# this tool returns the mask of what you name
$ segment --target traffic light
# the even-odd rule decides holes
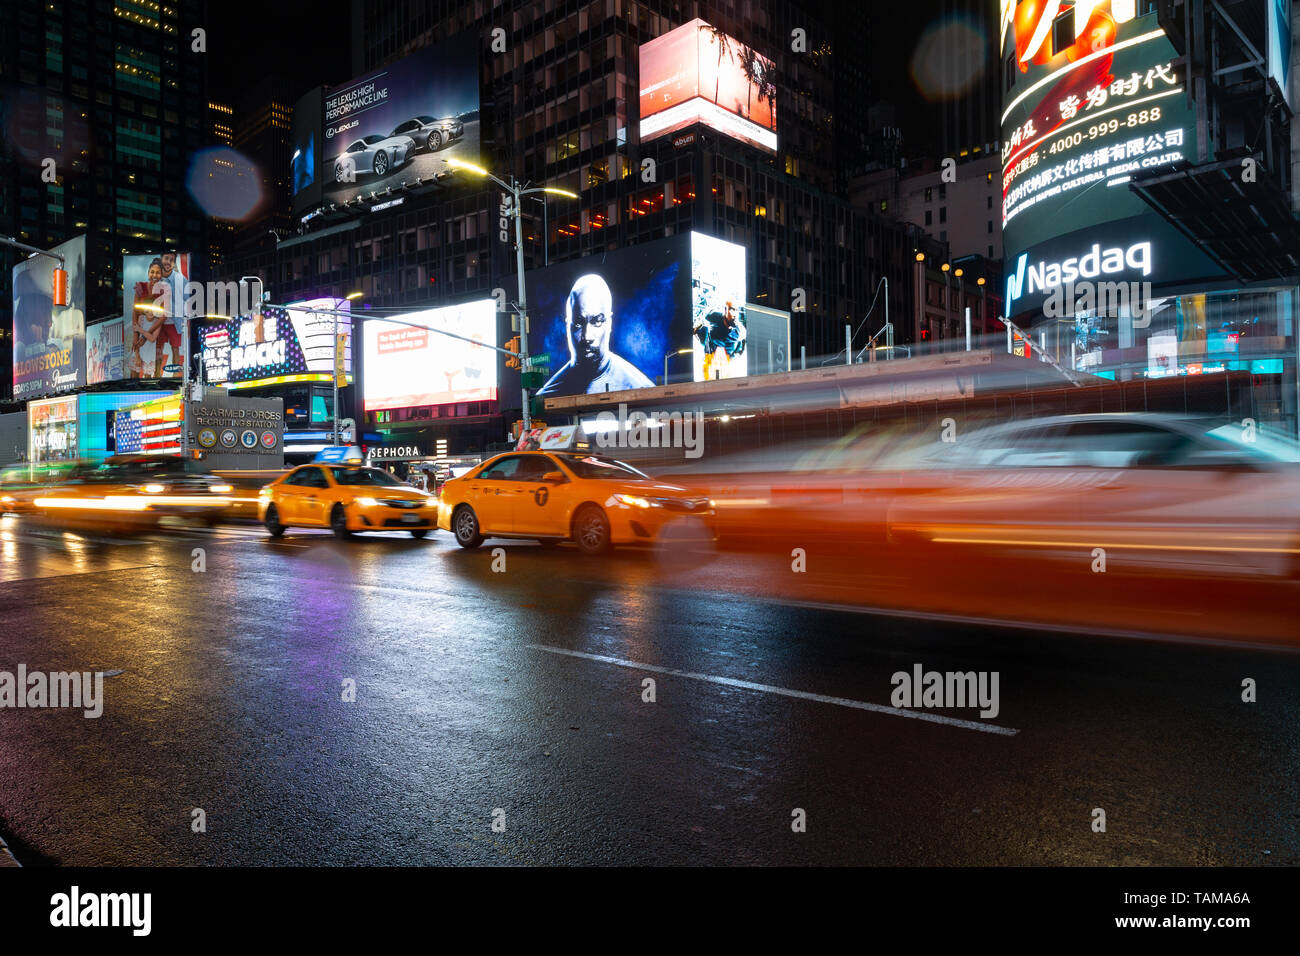
[[[517,335],[507,341],[505,348],[513,352],[518,352],[520,345],[520,337]],[[513,356],[507,358],[506,364],[508,368],[516,369],[520,368],[520,358]]]

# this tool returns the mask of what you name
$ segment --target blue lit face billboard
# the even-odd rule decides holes
[[[452,157],[477,164],[480,146],[478,45],[474,42],[452,40],[425,49],[343,85],[323,91],[321,136],[315,147],[320,153],[320,178],[324,202],[343,203],[367,194],[429,181],[448,168],[444,161]]]
[[[651,386],[662,371],[665,355],[690,342],[691,250],[689,234],[643,244],[540,269],[527,275],[530,322],[530,353],[549,356],[550,377],[537,394],[538,398],[612,391]]]

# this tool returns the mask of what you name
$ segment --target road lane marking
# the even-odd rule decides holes
[[[570,650],[547,645],[529,644],[525,647],[551,653],[605,663],[627,668],[698,680],[730,687],[751,690],[821,703],[827,703],[887,715],[925,721],[963,729],[1008,736],[1018,735],[1018,729],[881,705],[839,697],[824,695],[736,679],[651,665],[608,656]]]

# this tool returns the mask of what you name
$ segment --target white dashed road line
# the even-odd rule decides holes
[[[1006,736],[1013,736],[1019,733],[1018,729],[881,705],[839,697],[824,695],[724,677],[680,670],[545,645],[529,644],[527,648],[634,669],[703,681],[720,685],[847,707],[890,716],[914,719],[969,730]]]

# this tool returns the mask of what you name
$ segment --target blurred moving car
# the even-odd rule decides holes
[[[183,460],[174,455],[131,454],[110,457],[101,463],[81,462],[66,470],[51,475],[37,487],[20,492],[26,512],[99,524],[128,525],[158,525],[166,518],[193,520],[208,524],[217,523],[230,503],[231,484],[214,475],[186,471]]]
[[[55,462],[15,464],[0,470],[0,513],[29,514],[35,512],[31,499],[50,488],[75,480],[98,467],[98,463],[82,460],[68,460]]]
[[[454,117],[438,118],[427,115],[420,115],[398,125],[391,133],[391,138],[408,137],[413,141],[417,152],[435,152],[463,135],[464,129],[463,123]]]
[[[713,502],[678,485],[659,482],[625,463],[599,456],[557,452],[521,451],[499,455],[443,485],[438,510],[438,527],[452,532],[461,548],[477,548],[486,537],[529,538],[548,546],[570,539],[586,554],[601,554],[614,545],[690,540],[713,541]]]
[[[930,477],[926,493],[892,500],[886,532],[893,543],[973,547],[984,552],[1015,553],[1038,560],[1101,549],[1123,555],[1128,562],[1184,572],[1207,571],[1228,575],[1295,576],[1300,554],[1300,445],[1272,429],[1252,424],[1213,425],[1159,414],[1133,413],[1058,416],[993,426],[926,449],[913,462],[918,474]]]
[[[381,178],[405,163],[416,150],[415,140],[405,136],[384,137],[378,134],[372,134],[352,142],[334,161],[334,180],[340,183],[353,181],[357,175],[371,173]]]
[[[232,486],[232,491],[229,496],[230,502],[224,514],[225,519],[240,521],[259,521],[260,490],[286,473],[284,469],[276,470],[223,470],[213,473]]]
[[[334,464],[308,464],[295,469],[263,488],[259,495],[259,517],[271,537],[281,537],[288,527],[318,527],[331,529],[338,538],[345,538],[359,531],[408,530],[414,538],[422,538],[437,526],[437,499],[402,482],[380,469],[356,465]]]

